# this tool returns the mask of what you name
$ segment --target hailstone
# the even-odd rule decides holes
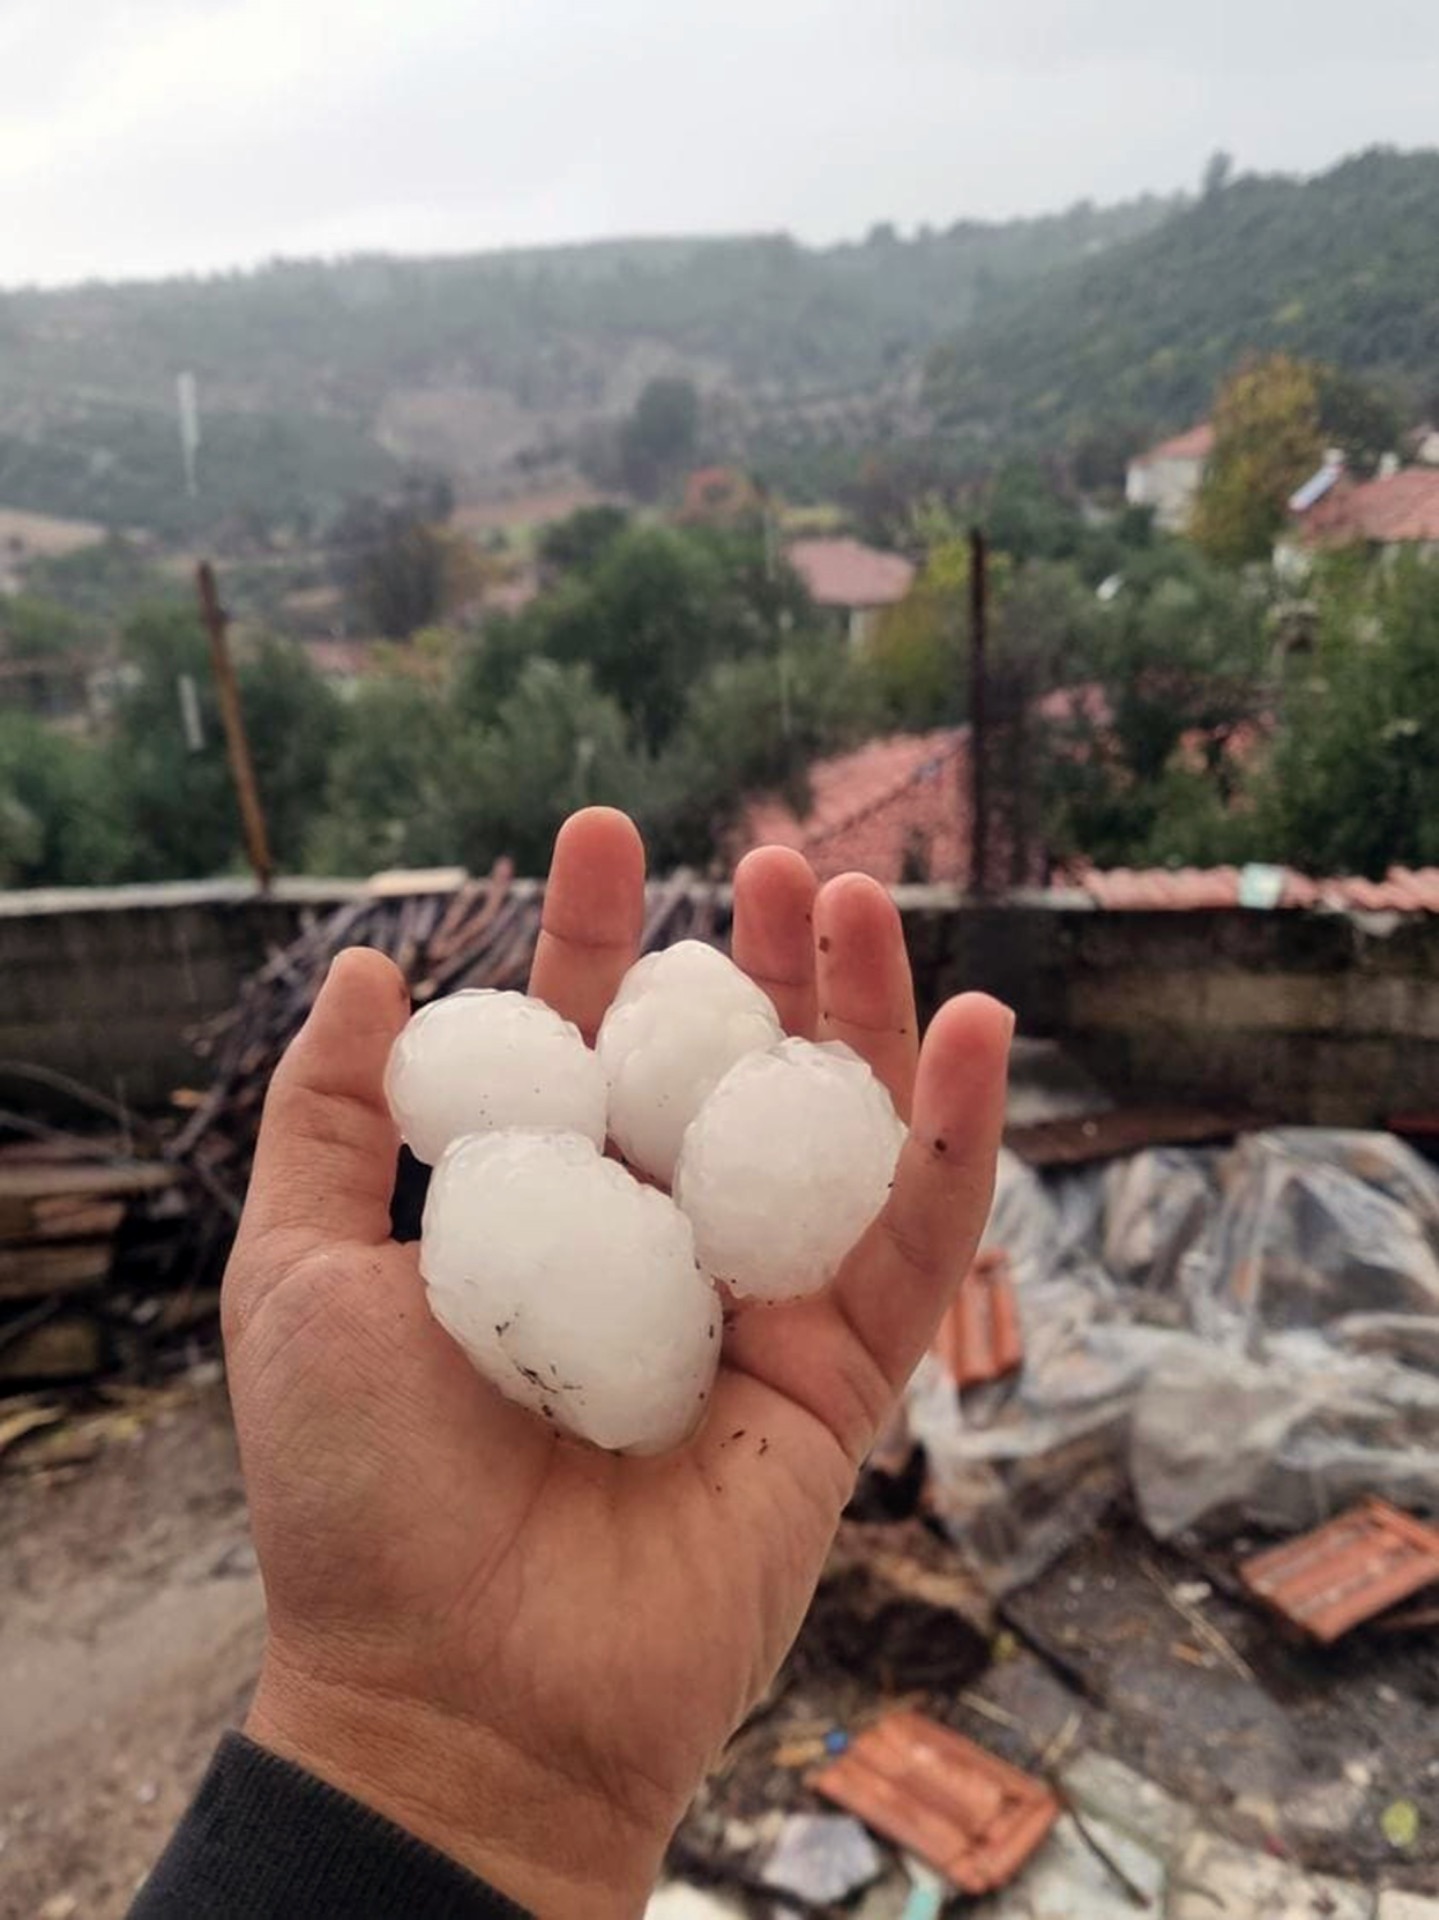
[[[530,1132],[461,1138],[449,1147],[432,1176],[423,1222],[420,1263],[432,1311],[484,1377],[510,1398],[578,1437],[610,1450],[652,1454],[678,1446],[698,1423],[708,1399],[720,1353],[721,1307],[715,1291],[698,1270],[691,1224],[668,1197],[643,1184],[577,1134]]]
[[[460,992],[431,1003],[413,1016],[395,1041],[387,1065],[385,1088],[390,1109],[405,1141],[419,1160],[434,1166],[451,1142],[461,1136],[515,1128],[563,1129],[581,1134],[598,1147],[605,1141],[606,1084],[600,1065],[575,1026],[543,1003],[516,992],[481,989]]]
[[[667,1185],[672,1182],[685,1130],[724,1075],[745,1055],[773,1047],[783,1032],[769,997],[723,954],[702,942],[687,940],[641,959],[629,970],[600,1029],[595,1048],[609,1085],[609,1132],[629,1164]]]
[[[749,1055],[731,1069],[702,1108],[685,1135],[675,1182],[675,1199],[692,1222],[701,1267],[740,1295],[770,1301],[793,1298],[822,1288],[885,1201],[905,1131],[884,1088],[861,1058],[841,1044],[789,1039],[767,1053]]]

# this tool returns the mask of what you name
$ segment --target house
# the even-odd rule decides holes
[[[819,537],[795,540],[786,548],[787,558],[817,606],[844,614],[852,644],[859,646],[869,643],[882,613],[907,597],[917,570],[905,556],[876,549],[850,537]]]
[[[751,847],[776,843],[801,850],[822,880],[850,870],[865,872],[889,886],[906,881],[967,882],[970,866],[969,730],[963,727],[871,740],[853,751],[816,762],[807,770],[811,801],[803,818],[779,796],[752,800],[740,820],[733,850],[736,859]]]
[[[686,480],[683,502],[676,517],[681,524],[731,526],[759,513],[762,504],[759,493],[748,477],[739,469],[723,466],[711,466],[691,472]]]
[[[1302,551],[1365,544],[1382,548],[1413,547],[1427,553],[1439,552],[1439,467],[1401,467],[1388,458],[1373,479],[1359,480],[1332,458],[1289,499],[1291,535],[1282,543],[1276,560],[1292,568],[1302,563]]]
[[[1152,509],[1157,526],[1167,531],[1181,532],[1189,521],[1207,463],[1213,451],[1215,437],[1212,425],[1206,421],[1132,458],[1126,471],[1126,500],[1130,506]]]

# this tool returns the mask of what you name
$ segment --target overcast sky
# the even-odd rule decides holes
[[[1207,153],[1224,145],[1245,168],[1311,171],[1375,141],[1414,146],[1439,138],[1439,5],[1430,0],[1013,0],[25,0],[0,0],[0,285],[156,273],[365,249],[451,251],[617,234],[788,229],[811,241],[858,235],[877,219],[945,224],[961,216],[1000,216],[1195,184]]]

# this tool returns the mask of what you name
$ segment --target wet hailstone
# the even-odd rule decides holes
[[[715,1292],[698,1271],[691,1225],[671,1200],[598,1153],[590,1138],[570,1133],[512,1132],[459,1139],[445,1152],[432,1177],[424,1217],[420,1261],[432,1310],[480,1372],[505,1395],[575,1436],[611,1450],[656,1454],[679,1445],[696,1426],[708,1399],[720,1352],[721,1309]]]
[[[668,1186],[672,1183],[685,1130],[724,1075],[744,1056],[774,1047],[783,1033],[771,1000],[732,962],[713,947],[691,939],[640,959],[628,972],[598,1034],[596,1051],[609,1085],[609,1133],[630,1164]]]
[[[705,1271],[740,1295],[768,1301],[794,1298],[823,1286],[884,1203],[905,1133],[886,1091],[863,1060],[842,1044],[789,1039],[768,1052],[744,1057],[721,1081],[685,1134],[675,1181],[675,1198],[693,1225],[698,1256]]]
[[[391,1111],[406,1143],[420,1161],[435,1165],[451,1142],[462,1136],[518,1128],[564,1129],[582,1135],[597,1147],[605,1141],[606,1082],[595,1055],[587,1048],[577,1028],[540,1001],[515,992],[481,989],[462,991],[432,1003],[414,1015],[393,1044],[384,1084]]]

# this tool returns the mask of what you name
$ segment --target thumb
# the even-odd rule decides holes
[[[386,956],[370,949],[352,948],[338,953],[306,1022],[276,1068],[267,1095],[240,1234],[252,1255],[259,1239],[284,1234],[289,1257],[338,1241],[377,1245],[390,1238],[390,1207],[399,1141],[384,1095],[384,1072],[392,1043],[410,1015],[409,993],[401,973]]]

